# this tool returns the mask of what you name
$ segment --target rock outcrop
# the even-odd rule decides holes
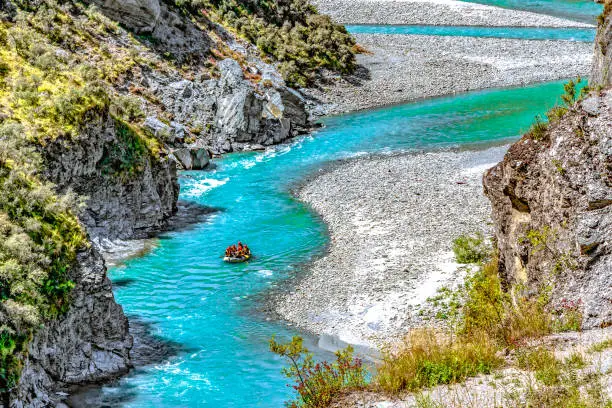
[[[87,0],[86,2],[94,4],[108,17],[120,23],[128,29],[138,34],[150,36],[155,46],[160,52],[171,56],[179,62],[201,60],[207,55],[213,42],[207,32],[200,29],[188,18],[168,2],[156,0]]]
[[[543,137],[538,139],[527,135],[512,146],[502,162],[484,175],[485,192],[492,202],[499,256],[500,274],[506,284],[524,283],[534,290],[552,284],[553,302],[558,304],[565,298],[582,302],[585,328],[612,325],[612,90],[593,93],[575,106],[558,122],[551,124]]]
[[[137,33],[152,33],[158,24],[161,14],[161,6],[158,0],[92,0],[91,2],[97,5],[100,9],[104,13],[114,20],[118,21]]]
[[[572,106],[562,118],[548,125],[545,131],[535,137],[532,131],[512,146],[502,162],[487,172],[483,179],[485,192],[492,203],[499,257],[499,272],[506,286],[521,282],[535,291],[547,286],[552,287],[552,301],[558,305],[565,299],[581,301],[584,328],[612,326],[612,90],[600,90],[612,84],[608,75],[612,62],[606,51],[612,44],[610,2],[607,2],[599,24],[590,86],[593,90],[587,97]]]
[[[590,79],[591,86],[599,86],[606,87],[612,85],[612,73],[609,71],[612,66],[612,49],[609,48],[612,44],[612,19],[609,18],[609,13],[612,12],[612,2],[607,1],[605,5],[604,11],[602,15],[599,19],[599,25],[597,34],[595,40],[595,45],[592,69]]]
[[[75,141],[60,139],[46,146],[41,152],[45,158],[45,176],[57,185],[60,191],[69,189],[86,198],[86,207],[80,217],[94,241],[101,239],[127,239],[147,236],[163,227],[166,220],[175,213],[179,190],[177,179],[176,165],[170,158],[162,156],[158,157],[146,151],[135,163],[123,163],[123,156],[132,157],[125,151],[126,141],[120,140],[119,123],[109,115],[88,124]],[[123,169],[131,164],[132,168]]]
[[[171,113],[176,123],[193,132],[197,142],[183,146],[194,149],[209,148],[215,155],[235,151],[258,149],[285,141],[309,129],[308,115],[305,101],[298,92],[286,87],[281,77],[270,72],[272,67],[262,63],[260,67],[254,69],[264,73],[262,83],[256,85],[246,79],[242,68],[236,60],[228,58],[217,63],[221,78],[202,81],[193,81],[185,79],[175,80],[153,71],[144,72],[141,86],[146,86],[161,102],[167,111]],[[177,131],[176,126],[171,124],[164,131],[174,140],[180,134],[184,138],[185,132]],[[155,121],[150,119],[151,128]]]
[[[70,310],[58,320],[48,322],[38,331],[29,345],[20,381],[17,387],[10,395],[10,408],[38,408],[56,406],[59,395],[51,392],[59,387],[81,385],[94,381],[109,380],[127,372],[130,366],[129,351],[132,346],[132,338],[128,332],[128,322],[121,307],[114,300],[111,284],[106,275],[106,270],[102,258],[94,248],[78,255],[78,267],[72,271],[71,276],[76,285],[72,292],[72,304]]]

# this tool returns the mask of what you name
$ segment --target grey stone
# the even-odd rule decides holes
[[[129,352],[134,342],[128,332],[128,322],[121,307],[115,302],[110,281],[107,276],[103,260],[94,248],[78,254],[78,267],[70,272],[71,278],[76,285],[72,292],[72,303],[68,312],[56,320],[47,322],[43,328],[39,329],[28,346],[28,357],[25,361],[19,384],[10,395],[10,408],[62,406],[54,399],[62,396],[50,392],[58,381],[66,385],[83,385],[87,383],[108,380],[128,372],[130,365]]]
[[[171,130],[170,126],[164,123],[155,117],[149,116],[145,120],[144,125],[143,123],[144,128],[151,132],[154,136],[159,138],[163,140],[167,140],[170,136]]]
[[[549,128],[543,141],[536,141],[526,136],[511,147],[503,162],[486,173],[484,179],[485,192],[492,203],[499,254],[499,271],[506,286],[516,283],[525,283],[534,291],[544,283],[553,283],[552,303],[557,306],[562,298],[583,301],[583,328],[592,328],[612,324],[612,189],[609,184],[610,146],[612,135],[609,125],[612,121],[612,107],[609,89],[598,95],[591,95]],[[535,250],[523,239],[528,231],[546,231],[546,250]],[[575,131],[579,127],[582,131],[579,136]]]
[[[89,0],[95,4],[107,15],[113,19],[118,21],[137,33],[151,33],[155,28],[159,22],[161,11],[161,7],[158,0]]]
[[[185,170],[201,170],[205,168],[209,165],[209,156],[208,151],[204,148],[199,148],[185,148],[175,149],[172,154],[181,168]]]
[[[600,110],[600,98],[596,95],[592,95],[581,102],[581,106],[583,110],[587,113],[592,116],[596,116],[599,114]]]
[[[175,162],[166,157],[155,158],[151,157],[142,161],[142,167],[123,177],[107,174],[112,165],[106,162],[109,151],[121,145],[117,138],[116,123],[108,116],[90,123],[83,129],[80,136],[74,141],[69,142],[61,138],[50,143],[41,152],[46,161],[45,175],[49,180],[55,183],[60,191],[71,190],[87,198],[86,208],[80,217],[92,238],[127,239],[145,236],[163,227],[168,218],[175,213],[179,189]]]

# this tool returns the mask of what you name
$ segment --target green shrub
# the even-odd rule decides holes
[[[546,114],[547,122],[542,120],[541,116],[537,115],[533,124],[527,133],[527,136],[535,140],[544,140],[547,135],[547,131],[550,123],[555,123],[562,119],[566,113],[570,111],[575,103],[586,95],[587,95],[590,90],[588,86],[581,85],[583,82],[579,76],[576,80],[571,80],[564,85],[564,93],[561,95],[562,105],[551,108]]]
[[[467,235],[463,235],[457,238],[453,242],[453,249],[457,262],[462,264],[477,263],[482,262],[490,252],[490,249],[486,245],[484,236],[480,233],[471,236]]]
[[[519,366],[524,369],[535,371],[534,375],[536,383],[531,385],[526,394],[524,402],[520,407],[531,408],[612,408],[612,401],[602,382],[602,373],[597,370],[580,371],[587,366],[581,354],[574,353],[563,362],[555,358],[551,351],[541,347],[534,350],[523,350],[518,360]]]
[[[542,140],[546,137],[546,132],[548,129],[548,124],[542,120],[542,119],[539,115],[535,117],[535,120],[527,134],[530,137],[535,140]]]
[[[336,362],[330,362],[314,363],[312,354],[304,347],[302,337],[293,337],[292,341],[287,343],[278,343],[273,337],[270,341],[270,350],[276,354],[288,359],[292,365],[282,370],[284,374],[295,381],[294,389],[298,392],[298,399],[287,405],[291,407],[320,408],[327,407],[335,397],[343,391],[363,388],[366,384],[366,371],[360,359],[353,358],[353,350],[350,346],[343,350],[336,352]]]
[[[612,338],[610,338],[594,344],[590,346],[588,351],[591,353],[597,353],[602,352],[608,349],[612,348]]]
[[[382,364],[378,369],[375,380],[379,387],[386,392],[397,393],[405,390],[412,391],[441,384],[449,384],[463,381],[468,377],[481,373],[488,374],[502,362],[496,355],[497,348],[494,343],[485,335],[474,336],[469,339],[465,337],[453,340],[445,338],[445,334],[431,330],[423,329],[411,331],[405,348],[396,353],[387,353]]]
[[[318,14],[315,8],[310,5],[307,0],[280,0],[272,2],[261,2],[250,0],[177,0],[177,4],[190,6],[195,13],[200,7],[208,11],[213,18],[232,27],[241,35],[254,44],[264,53],[273,57],[280,63],[279,68],[287,82],[294,86],[306,86],[314,80],[318,69],[324,68],[343,73],[352,73],[356,67],[355,56],[355,42],[343,26],[336,24],[327,16]]]

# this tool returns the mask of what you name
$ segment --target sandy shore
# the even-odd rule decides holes
[[[487,232],[490,207],[482,192],[481,177],[484,171],[502,158],[507,147],[496,147],[482,151],[442,152],[358,159],[336,167],[319,175],[297,193],[301,199],[310,204],[329,226],[331,243],[328,255],[314,262],[296,290],[279,298],[275,308],[278,313],[301,328],[348,343],[374,348],[402,335],[411,327],[420,323],[417,313],[419,306],[441,286],[451,284],[463,277],[456,272],[458,265],[454,263],[451,247],[453,239],[461,234],[481,230]]]
[[[372,24],[413,25],[417,24],[432,25],[504,26],[541,27],[589,27],[590,25],[569,20],[530,12],[504,9],[496,7],[452,0],[310,0],[320,12],[330,15],[339,22],[345,24]]]
[[[368,55],[358,55],[358,62],[361,67],[356,75],[347,78],[331,77],[321,89],[306,91],[309,95],[326,103],[317,110],[316,114],[330,114],[364,109],[422,98],[492,87],[518,86],[538,82],[555,80],[588,75],[592,59],[593,44],[564,41],[547,41],[462,37],[422,36],[416,35],[356,35],[358,42],[374,54]]]

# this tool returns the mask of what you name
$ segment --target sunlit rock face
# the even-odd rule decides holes
[[[584,327],[606,326],[612,323],[612,166],[612,91],[595,92],[579,103],[558,122],[551,125],[545,135],[538,139],[526,136],[512,146],[503,161],[484,175],[485,192],[492,202],[500,262],[500,274],[508,287],[513,284],[525,284],[534,292],[548,286],[553,288],[553,303],[562,304],[564,298],[583,303]]]
[[[612,5],[609,1],[605,7],[604,12],[599,20],[599,25],[595,42],[594,50],[593,65],[590,78],[590,82],[593,87],[598,86],[606,87],[612,85],[612,74],[609,69],[612,65],[612,49],[609,48],[612,46],[612,20],[609,15],[612,9]]]

